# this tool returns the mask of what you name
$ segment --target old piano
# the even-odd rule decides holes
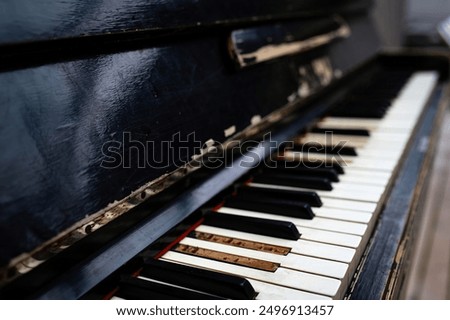
[[[440,51],[422,50],[382,51],[371,19],[372,1],[284,0],[210,1],[206,0],[120,1],[77,0],[57,1],[6,0],[0,3],[0,298],[11,299],[400,299],[414,247],[414,239],[442,112],[448,101],[448,57]]]

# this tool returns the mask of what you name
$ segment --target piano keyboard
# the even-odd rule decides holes
[[[344,108],[339,106],[336,113],[319,121],[313,131],[294,138],[295,146],[279,152],[275,163],[297,167],[265,168],[256,170],[251,180],[237,187],[235,194],[225,199],[224,203],[212,212],[208,212],[199,224],[187,232],[185,237],[161,254],[158,260],[149,258],[138,277],[123,277],[114,298],[135,299],[139,297],[163,299],[340,299],[345,295],[375,224],[379,212],[403,153],[418,121],[438,81],[437,72],[415,72],[403,80],[401,90],[396,90],[386,99],[393,100],[389,108],[371,109],[367,117],[363,117],[364,106]],[[340,143],[344,145],[342,154],[333,154]],[[354,99],[353,104],[363,103],[361,99]],[[319,146],[332,153],[312,148]]]

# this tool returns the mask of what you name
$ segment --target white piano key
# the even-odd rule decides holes
[[[315,242],[312,241],[299,239],[297,240],[298,246],[292,248],[292,251],[299,254],[321,258],[327,259],[335,261],[343,262],[351,265],[355,263],[355,257],[356,249],[325,243]],[[313,233],[313,231],[310,232]]]
[[[404,87],[400,93],[398,99],[410,99],[414,100],[422,97],[426,97],[430,95],[435,87],[439,77],[438,73],[434,71],[423,71],[414,73],[408,82]]]
[[[311,220],[295,218],[286,216],[276,215],[252,211],[230,208],[226,207],[222,207],[217,211],[224,213],[245,216],[265,219],[269,219],[292,222],[297,226],[337,232],[357,235],[362,236],[365,232],[367,227],[365,224],[336,220],[328,219],[317,217]]]
[[[389,180],[392,174],[390,172],[376,171],[368,169],[356,168],[351,167],[348,167],[344,168],[345,173],[344,174],[339,176],[340,177],[352,175],[362,175],[366,177],[369,173],[376,179],[381,181],[385,180]]]
[[[339,242],[339,237],[341,236],[349,238],[350,236],[348,235],[305,228],[301,229],[302,237],[298,240],[290,240],[264,236],[250,233],[243,232],[208,226],[204,225],[201,225],[195,230],[214,234],[259,242],[291,248],[292,253],[342,262],[349,264],[353,263],[356,250],[352,247],[347,247],[326,243],[312,241],[304,239],[304,235],[309,234],[313,236],[318,234],[322,234],[324,238],[329,237],[331,241],[335,241]],[[351,236],[351,237],[360,241],[354,241],[350,244],[358,246],[360,243],[361,238],[356,236]]]
[[[371,221],[373,215],[370,213],[359,211],[352,211],[344,209],[331,208],[323,207],[318,208],[313,208],[313,211],[317,217],[327,218],[331,219],[342,220],[367,224]]]
[[[374,139],[370,139],[365,142],[355,142],[351,141],[349,142],[345,142],[345,147],[351,147],[356,148],[357,156],[362,157],[375,158],[379,159],[390,158],[394,159],[399,156],[402,152],[401,148],[406,144],[407,139],[403,142],[390,143]],[[334,147],[337,151],[340,148],[334,144],[333,144],[325,143],[324,146],[329,146]],[[344,146],[344,142],[341,143],[337,142],[338,145]]]
[[[358,118],[332,117],[326,117],[317,123],[317,127],[322,128],[328,128],[326,127],[341,129],[370,130],[368,131],[372,132],[373,130],[382,129],[391,132],[401,131],[405,129],[410,127],[410,121],[406,119],[402,121],[400,119],[398,122],[387,124],[380,119]]]
[[[369,140],[368,142],[356,148],[357,156],[351,156],[354,157],[373,158],[382,160],[385,159],[397,160],[401,156],[402,150],[400,150],[396,144],[394,148],[386,148],[386,142],[382,141],[378,141],[374,140],[374,141]],[[326,144],[322,146],[324,147],[335,148],[335,150],[339,150],[340,147],[332,144]],[[349,155],[345,157],[350,157]]]
[[[217,261],[205,258],[201,258],[187,254],[170,251],[162,256],[162,259],[186,264],[203,268],[240,276],[294,289],[315,293],[322,295],[333,297],[340,294],[341,286],[341,281],[335,279],[288,269],[281,267],[274,272],[269,272]]]
[[[365,202],[352,200],[325,198],[320,199],[322,200],[323,207],[334,208],[345,209],[351,211],[358,211],[370,213],[376,212],[375,211],[377,207],[377,203],[369,202]]]
[[[331,277],[342,280],[346,277],[348,269],[348,265],[343,263],[300,255],[291,253],[285,256],[254,250],[236,247],[223,244],[206,241],[193,238],[186,237],[179,243],[183,244],[206,249],[242,256],[250,258],[262,260],[280,264],[281,267],[288,268],[295,270]]]
[[[352,142],[365,144],[370,140],[384,141],[388,143],[392,143],[404,141],[406,139],[408,139],[408,135],[401,132],[396,132],[392,133],[379,131],[373,131],[369,137],[364,136],[352,135],[344,135],[328,133],[308,133],[301,138],[304,143],[319,141],[325,142],[327,144],[336,144],[342,141],[343,142],[352,143]]]
[[[420,112],[409,114],[406,116],[401,117],[402,112],[407,112],[402,110],[396,111],[390,111],[381,119],[361,118],[327,117],[317,123],[317,127],[322,128],[352,129],[368,130],[371,135],[378,132],[384,132],[392,134],[398,133],[402,134],[406,134],[414,125]]]
[[[379,171],[383,171],[392,172],[398,162],[384,159],[372,159],[374,158],[365,159],[354,157],[335,155],[325,154],[309,153],[299,152],[285,151],[282,157],[289,161],[302,161],[306,160],[310,161],[321,162],[338,163],[345,167],[357,167]]]
[[[356,175],[352,176],[344,176],[340,177],[340,182],[351,183],[364,184],[368,185],[379,186],[384,188],[388,185],[389,181],[390,180],[382,179],[367,179],[367,177],[360,176]]]
[[[345,174],[339,176],[339,182],[346,183],[346,184],[371,185],[378,186],[384,188],[389,184],[391,174],[387,172],[388,177],[378,176],[374,174],[372,176],[370,175],[373,171],[362,169],[354,168],[349,168],[345,168]],[[374,173],[386,173],[386,172],[377,171]],[[353,171],[352,169],[357,169]]]
[[[415,121],[420,116],[422,109],[423,108],[417,109],[413,108],[413,103],[412,101],[403,101],[397,105],[406,105],[412,107],[412,108],[403,110],[399,109],[394,109],[387,113],[385,118],[383,119],[386,123],[391,121],[394,122],[402,121],[403,124],[409,124],[409,126],[413,126]],[[378,130],[375,132],[383,132],[382,130]],[[408,120],[403,120],[403,119],[407,119]]]
[[[360,148],[365,146],[368,142],[368,140],[354,140],[352,141],[346,140],[328,139],[327,137],[323,136],[317,136],[312,139],[310,136],[309,138],[303,137],[299,137],[294,140],[294,142],[302,144],[308,144],[306,143],[314,144],[323,145],[321,146],[330,145],[337,145],[339,144],[346,147]]]
[[[420,116],[420,114],[403,115],[399,114],[392,113],[392,114],[387,115],[386,118],[382,124],[377,130],[381,131],[381,130],[385,131],[387,126],[391,125],[393,126],[398,124],[396,123],[401,123],[403,127],[402,131],[403,133],[411,135],[416,124]],[[403,120],[403,119],[407,119],[408,120]]]
[[[251,284],[257,293],[256,300],[331,300],[331,298],[325,296],[288,288],[275,285],[267,283],[252,279],[247,279]]]
[[[306,227],[300,227],[301,239],[306,240],[329,244],[345,247],[354,248],[358,248],[361,242],[362,238],[358,236],[350,234],[339,233],[331,231],[322,230],[314,229]]]
[[[377,203],[380,199],[381,196],[378,194],[372,194],[360,192],[357,192],[353,190],[336,192],[331,191],[313,190],[322,198],[330,198],[350,200],[363,201],[372,202]],[[314,189],[299,188],[297,187],[284,186],[267,184],[253,183],[249,183],[248,185],[253,187],[268,188],[283,190],[304,191],[310,191]]]
[[[341,187],[337,187],[333,190],[329,191],[320,190],[316,190],[316,193],[321,197],[352,200],[364,201],[377,203],[381,199],[382,193],[378,192],[365,192],[362,187],[361,190],[353,189],[345,189]]]
[[[323,190],[316,190],[320,197],[321,195],[331,197],[342,199],[350,199],[368,201],[374,202],[378,202],[380,198],[384,193],[386,189],[385,186],[372,185],[366,184],[362,184],[355,182],[347,182],[343,181],[340,183],[333,183],[333,190],[329,191]]]
[[[378,148],[374,148],[374,147],[369,145],[369,146],[365,145],[365,146],[356,150],[357,152],[357,156],[360,157],[366,158],[385,159],[391,159],[397,161],[397,160],[401,155],[402,151],[396,148],[396,149],[387,150],[382,147]]]
[[[393,104],[391,109],[387,112],[386,116],[398,119],[408,116],[416,117],[420,114],[422,110],[423,104],[422,104],[416,100],[407,99],[403,99],[393,103]],[[408,120],[411,118],[407,118]]]
[[[334,148],[338,152],[341,147],[346,146],[355,148],[358,156],[350,156],[342,155],[342,159],[353,159],[361,157],[361,158],[385,160],[389,160],[389,159],[397,161],[401,155],[402,151],[400,147],[403,145],[402,143],[390,144],[385,141],[373,140],[369,140],[366,142],[362,143],[355,146],[352,141],[343,143],[336,141],[334,143],[330,143],[320,144],[324,147]]]
[[[331,231],[362,236],[363,236],[367,228],[366,224],[350,222],[324,218],[318,217],[317,216],[311,220],[302,219],[298,219],[292,222],[299,226],[329,231]]]
[[[345,167],[344,169],[345,173],[344,174],[339,176],[339,177],[350,176],[360,176],[367,177],[370,175],[375,179],[381,181],[387,180],[387,181],[391,178],[392,174],[390,172],[376,171],[368,169],[358,168],[349,167]]]
[[[367,193],[380,195],[381,194],[385,191],[384,187],[368,185],[355,183],[338,182],[336,183],[332,183],[333,189],[337,192],[343,190],[341,191],[351,190],[358,191],[363,193]]]
[[[392,172],[396,167],[398,163],[397,161],[385,160],[385,159],[363,158],[357,158],[353,160],[352,161],[348,166],[355,167],[370,169],[374,170]],[[348,158],[343,160],[348,162]]]

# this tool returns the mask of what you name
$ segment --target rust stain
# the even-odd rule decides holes
[[[203,232],[196,231],[191,234],[196,238],[196,239],[228,245],[253,250],[270,253],[280,255],[286,255],[290,252],[290,248],[281,246],[277,246],[263,243],[222,236]]]
[[[250,258],[242,256],[230,254],[212,250],[206,249],[201,248],[187,245],[179,244],[174,249],[174,251],[191,255],[228,263],[256,269],[271,272],[275,272],[280,265],[279,264],[262,260]]]

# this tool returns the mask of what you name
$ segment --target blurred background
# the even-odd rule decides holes
[[[450,0],[375,0],[374,17],[381,37],[384,45],[389,47],[393,46],[397,47],[402,45],[411,46],[443,46],[444,42],[438,34],[436,26],[450,15]]]
[[[434,162],[430,185],[427,196],[426,208],[418,237],[418,250],[413,262],[413,270],[407,284],[407,292],[405,298],[410,299],[450,299],[450,169],[448,163],[450,156],[450,114],[448,110],[443,122],[440,140]],[[439,35],[437,29],[438,24],[450,16],[450,0],[376,0],[376,6],[374,12],[374,18],[384,47],[397,47],[401,46],[418,47],[435,47],[442,50],[450,50]]]

